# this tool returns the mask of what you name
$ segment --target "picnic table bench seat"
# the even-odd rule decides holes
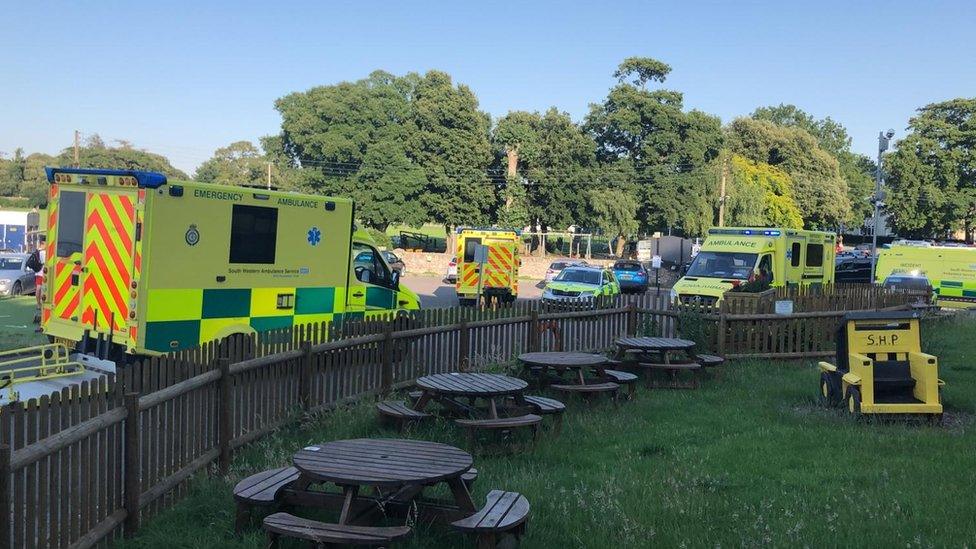
[[[472,466],[468,471],[461,475],[461,480],[470,491],[479,474],[478,470]]]
[[[551,388],[556,391],[581,394],[585,398],[589,398],[591,395],[601,393],[609,393],[612,399],[616,402],[620,386],[614,382],[602,382],[604,383],[576,384],[560,384],[552,385]]]
[[[664,372],[668,374],[670,381],[666,383],[655,381],[649,374],[647,377],[648,386],[656,388],[690,388],[695,389],[700,386],[700,375],[703,370],[702,364],[695,362],[654,363],[642,362],[638,365],[643,369],[651,371]],[[690,372],[692,376],[690,382],[683,382],[676,377],[679,372]]]
[[[722,368],[719,368],[726,362],[725,358],[717,355],[699,354],[695,356],[695,361],[700,364],[705,370],[714,369],[716,379],[721,379],[722,375]]]
[[[235,531],[240,532],[250,517],[251,508],[258,506],[272,506],[277,504],[281,490],[300,478],[300,473],[296,468],[289,466],[265,471],[252,475],[238,482],[233,491],[236,504]]]
[[[562,416],[566,409],[565,404],[557,400],[541,396],[527,395],[523,397],[525,402],[533,409],[536,414],[541,415],[552,415],[555,419],[555,431],[557,434],[561,432]]]
[[[478,536],[478,549],[484,549],[495,548],[500,537],[511,534],[518,540],[524,532],[530,509],[529,501],[519,493],[499,490],[492,490],[487,496],[485,506],[478,512],[466,518],[453,522],[452,526],[463,532],[475,534]]]
[[[456,419],[455,423],[467,430],[469,445],[472,449],[475,447],[476,433],[479,430],[508,430],[520,428],[533,428],[533,440],[537,440],[542,417],[535,414],[527,414],[522,416],[482,419]]]
[[[262,522],[268,538],[268,548],[275,548],[281,536],[309,541],[321,546],[327,544],[338,544],[362,546],[373,546],[386,545],[407,536],[411,533],[411,528],[407,526],[381,527],[360,526],[343,524],[326,523],[298,517],[282,511],[268,516]]]
[[[626,385],[628,389],[627,399],[632,400],[635,394],[638,376],[629,372],[617,370],[605,370],[605,374],[610,381],[619,385]]]
[[[378,411],[382,417],[387,418],[395,422],[402,431],[406,423],[420,421],[429,417],[429,414],[415,410],[406,405],[404,401],[383,401],[376,404]]]

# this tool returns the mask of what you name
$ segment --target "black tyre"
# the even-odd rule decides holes
[[[846,400],[848,411],[852,414],[859,415],[861,412],[861,399],[860,390],[855,387],[850,387],[847,392]]]
[[[22,293],[22,286],[20,282],[18,281],[13,284],[11,291],[11,296],[20,296]]]
[[[831,384],[829,375],[825,373],[821,373],[818,399],[821,405],[827,406],[831,406],[835,403],[831,401]]]

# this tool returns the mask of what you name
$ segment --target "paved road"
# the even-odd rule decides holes
[[[415,292],[420,296],[422,308],[448,307],[458,305],[454,285],[446,283],[439,276],[423,275],[418,275],[407,273],[400,282]],[[537,281],[519,280],[519,299],[540,299],[542,294],[542,285]]]
[[[417,275],[409,273],[403,277],[401,283],[415,292],[420,296],[422,308],[430,308],[449,307],[458,305],[454,285],[446,283],[439,277],[431,275]],[[519,300],[534,300],[542,298],[543,284],[539,281],[525,280],[519,280]],[[656,291],[651,288],[651,292]]]

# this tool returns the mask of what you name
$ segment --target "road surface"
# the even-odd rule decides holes
[[[436,308],[457,306],[458,302],[453,284],[445,283],[441,277],[430,275],[419,275],[407,273],[401,280],[401,284],[419,294],[422,308]],[[519,283],[519,300],[534,300],[542,298],[543,286],[541,281],[522,279]],[[649,291],[654,292],[652,287]]]

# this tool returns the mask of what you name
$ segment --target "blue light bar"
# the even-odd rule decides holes
[[[167,183],[167,179],[165,175],[160,173],[144,171],[99,169],[45,167],[46,176],[49,183],[53,183],[55,174],[59,173],[66,174],[72,174],[100,176],[129,176],[135,178],[139,187],[154,189],[159,187]]]
[[[710,228],[708,234],[725,235],[763,236],[776,237],[782,235],[781,231],[777,230],[751,229],[737,229],[715,228]]]

